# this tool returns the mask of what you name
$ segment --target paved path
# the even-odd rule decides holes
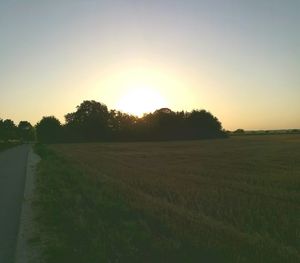
[[[29,145],[22,145],[7,150],[3,152],[0,152],[0,263],[11,263],[13,262],[16,244],[19,225],[22,202],[24,191],[25,179],[28,153],[31,146]]]

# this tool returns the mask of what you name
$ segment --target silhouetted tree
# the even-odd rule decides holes
[[[300,129],[293,129],[289,132],[294,133],[299,133],[300,131]]]
[[[64,126],[65,141],[102,141],[106,140],[125,141],[150,140],[175,140],[182,139],[186,140],[191,139],[226,137],[226,132],[223,130],[220,121],[210,113],[204,110],[195,110],[191,112],[174,112],[167,108],[163,108],[151,113],[145,114],[141,119],[132,115],[113,110],[108,111],[106,105],[95,101],[85,101],[76,107],[76,111],[65,115],[66,124]]]
[[[19,138],[23,141],[33,141],[34,139],[34,129],[32,125],[27,121],[20,121],[18,125],[18,134]]]
[[[60,142],[62,139],[62,127],[60,121],[53,116],[49,116],[47,117],[43,117],[41,121],[36,124],[36,135],[39,142],[49,143]]]
[[[138,118],[132,115],[120,112],[121,111],[112,110],[109,112],[109,116],[108,127],[111,134],[111,138],[115,140],[129,140],[133,139],[133,135],[135,130],[135,126],[138,120]]]
[[[150,140],[168,140],[176,138],[177,130],[180,124],[180,120],[177,118],[177,114],[169,109],[165,108],[154,111],[154,113],[146,114],[140,121],[140,129],[142,134],[143,139]]]
[[[3,121],[0,117],[0,143],[3,139],[4,141],[4,136],[3,125]]]
[[[240,129],[235,130],[234,133],[240,134],[244,134],[245,133],[244,129],[238,128]]]
[[[220,136],[222,133],[222,126],[218,119],[211,114],[211,113],[204,110],[193,110],[192,112],[187,114],[186,125],[186,126],[188,130],[188,137],[192,139],[203,138],[214,138]]]
[[[4,141],[12,140],[16,140],[18,138],[17,134],[17,130],[16,126],[12,120],[8,119],[4,120],[0,119],[0,139]]]
[[[152,113],[146,115],[138,122],[140,131],[143,139],[150,140],[166,140],[187,139],[216,138],[226,136],[226,133],[222,130],[222,126],[218,119],[208,112],[204,110],[195,110],[189,113],[181,112],[174,112],[167,108],[163,108]]]
[[[106,105],[100,103],[92,100],[93,101],[85,101],[78,106],[76,112],[70,113],[65,115],[66,125],[66,131],[79,140],[90,141],[104,140],[109,139],[110,135],[109,128],[109,118],[110,116]]]

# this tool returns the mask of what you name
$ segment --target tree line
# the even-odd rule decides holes
[[[53,116],[43,117],[41,121],[37,123],[36,128],[37,140],[44,142],[55,142],[59,141],[68,142],[82,142],[105,141],[133,141],[176,140],[182,140],[225,137],[226,135],[219,120],[210,113],[204,110],[194,110],[190,112],[174,112],[166,108],[160,109],[152,113],[146,114],[141,118],[115,110],[108,110],[106,105],[96,101],[83,101],[80,105],[76,107],[76,111],[65,115],[65,124],[62,125],[58,119]]]
[[[33,126],[27,121],[20,121],[18,125],[15,124],[12,120],[8,119],[4,120],[0,118],[0,142],[3,141],[5,142],[13,140],[24,141],[31,141],[35,140],[35,131]]]
[[[0,121],[0,139],[8,139],[21,138],[28,141],[35,134],[38,141],[46,143],[65,142],[84,142],[107,141],[137,141],[184,140],[227,137],[222,127],[221,122],[209,112],[205,110],[194,110],[190,112],[174,112],[167,108],[163,108],[151,113],[144,114],[141,118],[115,110],[108,110],[106,105],[96,101],[93,100],[89,101],[84,101],[77,107],[75,111],[65,115],[65,122],[63,125],[55,116],[49,116],[43,117],[33,128],[29,122],[22,122],[16,127],[11,120]],[[6,128],[3,129],[5,136],[1,137],[2,126]]]

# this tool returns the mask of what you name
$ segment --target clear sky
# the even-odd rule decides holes
[[[265,129],[300,128],[300,0],[137,0],[77,1],[73,0],[13,1],[0,0],[0,118],[12,118],[16,123],[21,120],[28,120],[35,124],[44,115],[54,115],[64,122],[64,114],[75,110],[75,106],[88,98],[105,103],[110,109],[115,108],[139,113],[137,108],[151,110],[151,107],[168,107],[174,110],[190,110],[196,108],[209,110],[220,119],[225,129]]]

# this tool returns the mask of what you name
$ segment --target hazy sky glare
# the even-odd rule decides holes
[[[52,1],[2,1],[0,7],[0,118],[12,118],[16,122],[23,119],[36,123],[43,115],[55,115],[63,121],[63,115],[74,110],[84,99],[92,99],[103,102],[110,108],[116,108],[120,100],[132,89],[145,86],[158,91],[166,100],[166,106],[174,110],[190,110],[194,108],[203,108],[210,111],[219,118],[226,129],[234,129],[238,128],[255,129],[300,128],[300,1],[296,0],[206,0],[162,0]]]

